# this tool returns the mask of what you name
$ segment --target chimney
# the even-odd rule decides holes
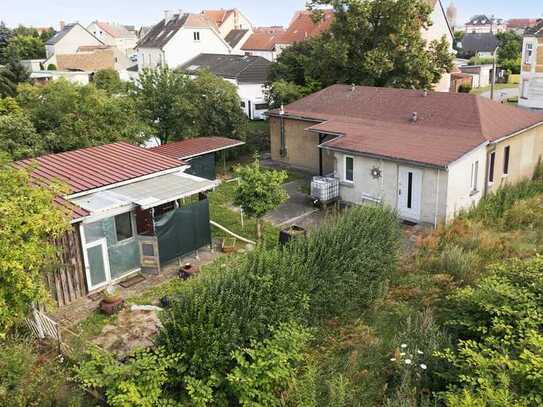
[[[418,114],[417,112],[413,112],[412,115],[411,120],[413,123],[417,122],[418,118]]]
[[[59,22],[60,30],[61,32],[65,27],[65,22],[66,21],[62,20]]]
[[[356,86],[353,82],[351,85],[351,92],[354,92],[356,90]]]

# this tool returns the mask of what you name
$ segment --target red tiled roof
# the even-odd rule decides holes
[[[107,33],[111,36],[115,38],[123,37],[127,37],[131,35],[129,31],[123,26],[119,25],[113,25],[106,22],[104,22],[96,21],[95,23],[99,28]]]
[[[317,23],[313,19],[313,12],[304,10],[296,13],[285,33],[281,34],[276,41],[277,44],[292,44],[297,42],[301,42],[309,38],[316,37],[329,29],[334,19],[334,14],[333,10],[324,10],[322,18]]]
[[[422,91],[387,88],[357,87],[353,91],[350,85],[335,85],[284,107],[286,117],[303,118],[323,122],[309,128],[313,131],[339,135],[339,137],[324,144],[325,148],[330,148],[369,154],[445,167],[474,148],[488,141],[494,141],[537,124],[543,124],[543,115],[491,101],[474,95],[455,93],[428,92],[426,97]],[[279,111],[273,110],[269,114],[276,117]],[[417,121],[412,121],[413,113],[417,112]]]
[[[170,143],[149,149],[155,153],[179,159],[188,159],[197,156],[246,144],[238,140],[221,137],[199,137]]]
[[[275,34],[264,32],[259,31],[252,34],[241,48],[243,50],[251,50],[270,51],[274,49],[276,43],[276,39],[282,34]]]
[[[223,9],[219,9],[221,10],[203,10],[201,13],[220,27],[227,19],[231,14],[235,13],[234,9],[227,10]]]
[[[507,27],[510,28],[526,28],[536,26],[539,20],[534,18],[530,19],[531,18],[521,18],[519,19],[511,19],[507,21]]]

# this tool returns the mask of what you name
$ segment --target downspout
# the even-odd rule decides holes
[[[488,193],[489,172],[489,168],[490,162],[489,157],[492,152],[487,146],[485,157],[486,157],[485,168],[485,176],[483,186],[483,197],[485,197]]]
[[[286,158],[286,143],[285,137],[284,116],[284,108],[285,107],[281,106],[280,115],[280,157],[282,158]]]
[[[435,213],[434,228],[437,229],[438,224],[438,220],[439,200],[439,191],[440,174],[440,170],[438,167],[437,172],[436,191],[436,196]]]

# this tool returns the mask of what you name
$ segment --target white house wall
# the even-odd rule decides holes
[[[467,154],[455,162],[449,165],[449,179],[447,195],[447,219],[448,221],[455,217],[460,211],[468,209],[479,202],[483,195],[483,191],[485,183],[487,160],[487,149],[485,144]],[[477,192],[472,191],[471,179],[472,175],[472,165],[478,160]]]
[[[141,70],[145,68],[156,68],[157,66],[164,65],[164,60],[163,51],[158,48],[138,48],[138,70]]]
[[[185,28],[178,31],[164,47],[165,62],[170,68],[175,68],[187,62],[202,53],[221,54],[230,54],[232,49],[222,40],[214,30],[208,28],[196,29]],[[200,40],[195,42],[194,38],[194,32],[200,32]]]
[[[250,51],[246,51],[243,53],[248,54],[254,56],[259,56],[264,58],[268,60],[269,61],[274,62],[276,57],[275,51],[264,51],[252,50]]]
[[[388,160],[359,156],[348,155],[354,157],[354,182],[350,184],[344,182],[344,158],[346,154],[335,152],[336,164],[336,176],[341,180],[340,194],[343,201],[355,204],[361,204],[368,201],[364,198],[371,197],[376,200],[380,200],[383,204],[394,209],[398,208],[398,182],[399,166],[417,169],[422,172],[421,222],[432,224],[444,220],[446,215],[448,175],[446,171],[437,169],[404,164]],[[381,178],[376,179],[370,174],[373,168],[379,168],[382,172]]]
[[[49,58],[52,54],[74,54],[82,46],[97,46],[102,44],[99,40],[81,26],[76,24],[62,39],[52,46],[46,46],[47,57]]]
[[[251,119],[265,119],[264,113],[269,109],[264,109],[256,110],[255,106],[259,104],[265,104],[267,103],[264,90],[264,84],[256,84],[242,83],[237,85],[240,98],[245,104],[245,113],[248,114],[248,106],[247,101],[251,101],[252,115]]]

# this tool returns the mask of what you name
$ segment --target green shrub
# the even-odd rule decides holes
[[[474,286],[462,289],[450,296],[448,304],[449,308],[447,314],[450,318],[446,323],[457,342],[456,347],[439,353],[439,356],[450,365],[440,373],[450,382],[451,389],[445,396],[451,400],[450,405],[465,405],[465,400],[486,398],[487,405],[515,405],[538,406],[543,404],[543,304],[543,256],[527,260],[515,260],[498,264],[489,269],[489,275],[485,277]]]
[[[57,66],[56,65],[51,63],[52,64],[50,64],[47,66],[47,70],[51,71],[55,71],[57,70]]]
[[[459,87],[458,92],[461,93],[470,93],[472,90],[472,85],[466,84],[461,84]]]
[[[273,328],[288,322],[319,324],[327,318],[361,311],[381,293],[384,282],[396,266],[399,241],[399,223],[394,213],[385,208],[365,206],[351,210],[344,215],[321,227],[306,239],[299,239],[283,248],[268,249],[261,247],[252,252],[237,268],[226,270],[221,274],[205,275],[190,282],[187,288],[174,300],[171,310],[164,314],[159,343],[172,353],[184,353],[183,361],[188,367],[187,376],[176,383],[183,389],[195,380],[204,384],[212,382],[215,389],[215,401],[234,397],[225,382],[225,376],[237,366],[231,359],[232,352],[249,346],[255,341],[261,341],[270,337]]]
[[[75,369],[78,380],[85,389],[102,391],[105,395],[109,406],[116,407],[123,407],[127,406],[136,407],[146,407],[155,406],[159,401],[166,406],[167,397],[165,391],[169,371],[183,372],[183,365],[179,363],[179,355],[164,355],[160,349],[154,352],[137,351],[123,363],[116,360],[112,354],[91,347],[88,353],[89,359],[83,362]]]
[[[277,394],[288,386],[295,376],[297,370],[297,366],[304,358],[304,349],[311,337],[309,331],[296,324],[284,324],[272,330],[270,338],[260,342],[253,342],[250,348],[233,351],[232,355],[236,363],[236,367],[228,374],[227,379],[232,392],[242,406],[280,406],[280,401]]]

